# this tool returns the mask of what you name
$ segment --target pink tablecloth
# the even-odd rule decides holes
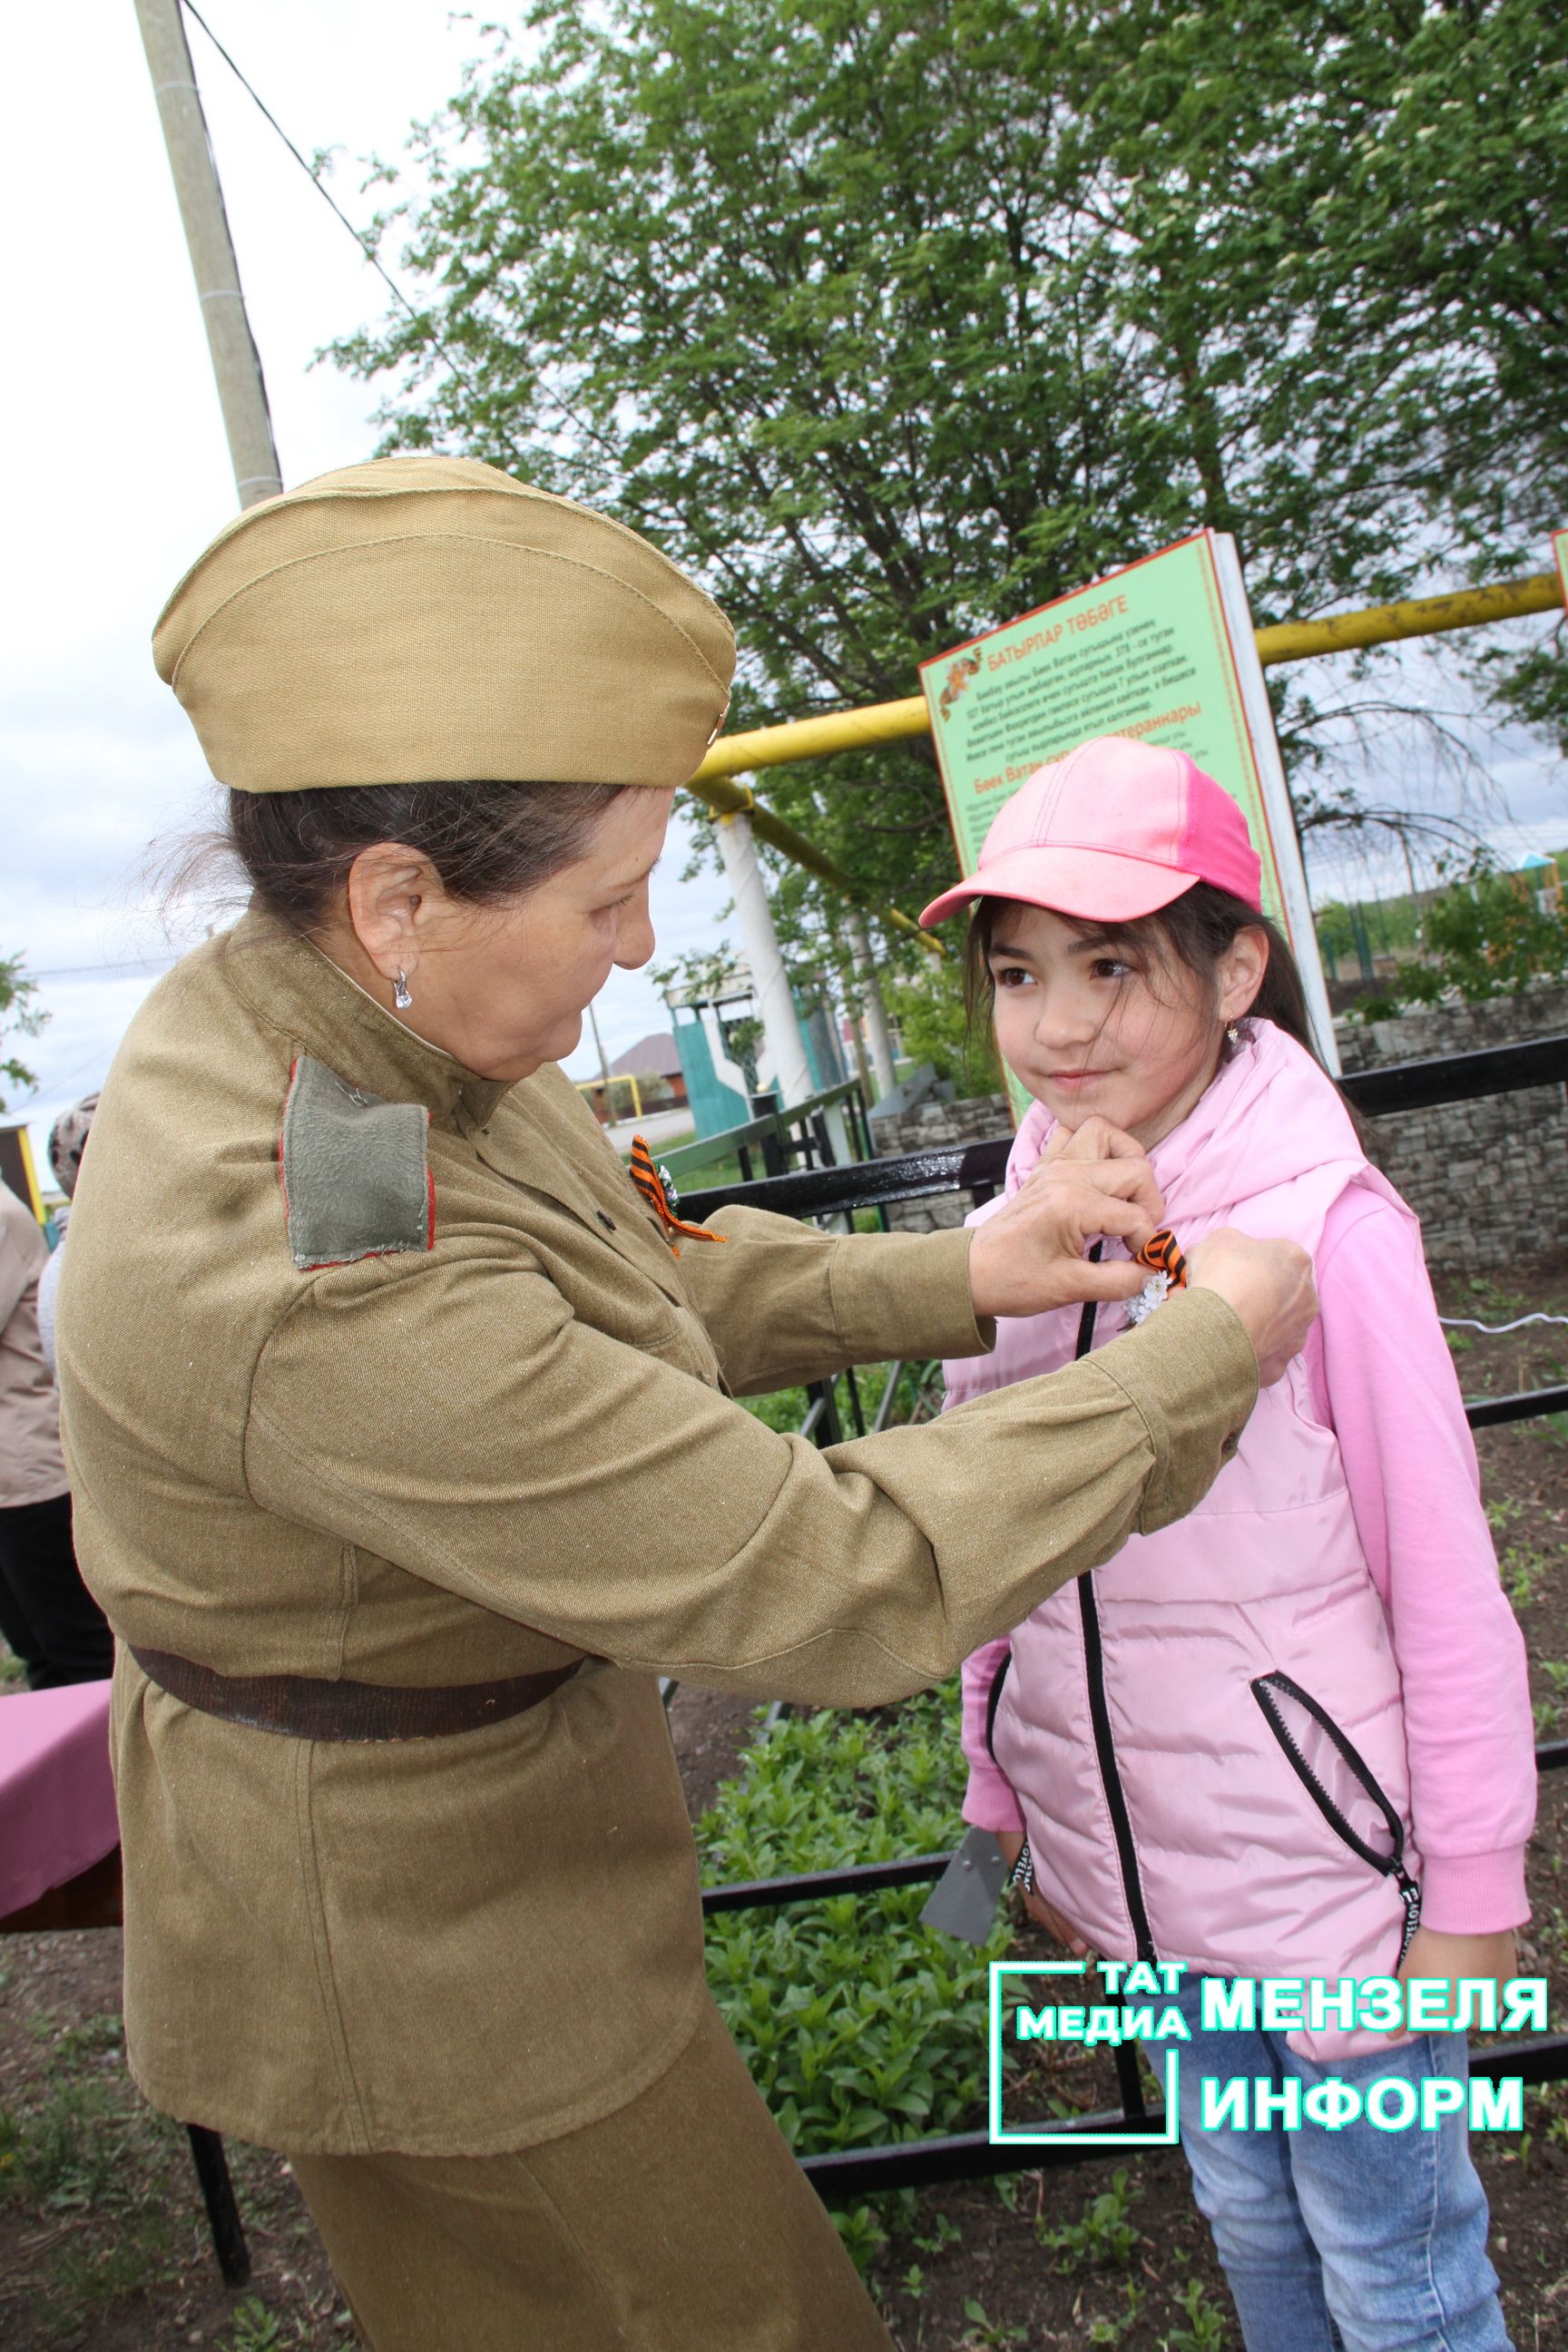
[[[0,1917],[25,1906],[107,1855],[120,1841],[108,1744],[110,1683],[106,1680],[43,1692],[16,1694],[0,1701]]]

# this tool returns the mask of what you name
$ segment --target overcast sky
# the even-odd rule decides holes
[[[195,293],[132,0],[89,0],[74,17],[47,9],[11,13],[5,40],[12,98],[5,155],[13,358],[0,396],[7,474],[6,624],[0,635],[0,776],[5,780],[0,952],[23,952],[53,1018],[21,1051],[41,1077],[26,1105],[39,1151],[58,1108],[100,1083],[124,1025],[174,949],[143,873],[148,845],[212,818],[215,799],[193,732],[151,667],[150,627],[170,587],[235,506],[234,486]],[[384,290],[347,235],[193,25],[190,36],[288,483],[371,454],[375,392],[310,361],[329,339],[382,313]],[[342,147],[334,194],[362,221],[375,201],[359,194],[354,158],[399,152],[410,123],[438,109],[479,41],[472,26],[424,0],[205,0],[204,13],[302,151]],[[1562,770],[1522,741],[1490,745],[1488,761],[1519,823],[1495,825],[1500,846],[1521,849],[1568,840]],[[685,844],[675,832],[654,891],[661,958],[714,941],[727,892],[716,877],[681,885]],[[668,1019],[646,976],[615,975],[597,1008],[610,1056]],[[1419,751],[1393,745],[1378,755],[1383,775],[1416,782]],[[579,1076],[595,1067],[591,1045],[568,1066]]]
[[[47,9],[9,16],[5,43],[12,93],[5,163],[13,358],[0,396],[0,445],[7,451],[5,617],[0,638],[0,953],[24,953],[52,1017],[39,1036],[15,1048],[40,1076],[37,1097],[2,1114],[29,1116],[39,1158],[58,1108],[100,1083],[126,1024],[161,969],[202,925],[188,912],[173,945],[143,870],[149,844],[214,820],[216,799],[192,730],[151,664],[151,625],[174,583],[237,504],[213,378],[132,0],[91,0],[75,19]],[[384,289],[194,24],[189,33],[288,484],[373,454],[375,392],[310,359],[332,337],[382,314]],[[369,217],[353,159],[400,152],[410,123],[437,110],[478,43],[472,26],[422,0],[212,0],[201,11],[302,152],[342,145],[333,193],[353,219]],[[713,943],[728,893],[718,877],[680,885],[686,840],[675,827],[653,890],[659,957]],[[647,976],[616,973],[596,1007],[610,1058],[669,1019]],[[587,1076],[597,1066],[590,1040],[568,1067]]]

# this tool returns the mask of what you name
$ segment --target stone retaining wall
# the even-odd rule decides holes
[[[1428,1264],[1446,1274],[1486,1274],[1559,1248],[1568,1240],[1568,1107],[1562,1084],[1365,1120],[1368,1152],[1420,1216]],[[1568,1032],[1568,989],[1554,985],[1469,1006],[1451,1005],[1411,1011],[1387,1021],[1343,1025],[1337,1032],[1345,1072],[1465,1052]]]
[[[1367,1150],[1421,1218],[1428,1263],[1449,1275],[1490,1273],[1568,1244],[1568,1105],[1563,1085],[1553,1086],[1364,1120]],[[1477,1004],[1421,1008],[1373,1024],[1342,1024],[1336,1032],[1346,1074],[1568,1032],[1568,988],[1553,986]],[[1011,1126],[1005,1098],[999,1094],[967,1101],[926,1104],[874,1129],[882,1157],[1005,1136]],[[965,1193],[889,1210],[889,1222],[899,1230],[925,1231],[959,1224],[973,1202]]]
[[[1006,1097],[1000,1093],[966,1100],[928,1102],[897,1117],[873,1122],[873,1133],[879,1157],[893,1157],[1011,1135],[1012,1122]],[[960,1225],[974,1202],[968,1192],[889,1208],[889,1226],[897,1231],[926,1232]]]

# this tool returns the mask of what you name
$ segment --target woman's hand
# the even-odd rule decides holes
[[[1164,1207],[1145,1154],[1134,1139],[1096,1116],[1069,1135],[1059,1129],[1024,1186],[1004,1209],[975,1229],[969,1263],[972,1297],[976,1316],[1024,1316],[1088,1300],[1116,1301],[1137,1296],[1148,1276],[1130,1261],[1093,1264],[1083,1255],[1092,1242],[1110,1235],[1134,1252],[1158,1229]],[[1273,1383],[1300,1351],[1319,1309],[1310,1257],[1292,1243],[1255,1239],[1227,1227],[1207,1236],[1189,1254],[1189,1285],[1217,1291],[1241,1320],[1257,1356],[1261,1386]]]
[[[976,1317],[1026,1316],[1088,1300],[1124,1300],[1136,1296],[1148,1277],[1143,1270],[1123,1260],[1102,1265],[1088,1262],[1084,1252],[1098,1238],[1114,1237],[1134,1252],[1157,1231],[1163,1205],[1145,1154],[1134,1139],[1096,1116],[1069,1137],[1059,1133],[1015,1198],[975,1230],[969,1262],[972,1296]]]
[[[1020,1890],[1027,1914],[1059,1943],[1079,1958],[1089,1957],[1089,1948],[1076,1929],[1068,1922],[1035,1890]],[[997,1832],[995,1835],[1009,1874],[1016,1865],[1025,1842],[1022,1832]]]
[[[1460,1979],[1495,1980],[1500,1992],[1517,1973],[1515,1938],[1511,1930],[1479,1935],[1460,1935],[1418,1927],[1397,1974],[1402,1984],[1416,1979],[1447,1981],[1449,1987],[1448,2013],[1455,2010],[1455,1991]],[[1405,2028],[1386,2037],[1392,2042],[1411,2038]]]
[[[1310,1255],[1295,1244],[1282,1240],[1261,1240],[1222,1227],[1194,1245],[1188,1258],[1189,1286],[1215,1290],[1226,1300],[1245,1327],[1258,1360],[1259,1384],[1265,1388],[1279,1379],[1291,1360],[1300,1352],[1319,1310]]]

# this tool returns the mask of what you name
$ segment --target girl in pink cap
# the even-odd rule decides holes
[[[1322,2084],[1466,2077],[1462,2030],[1388,2038],[1331,2006],[1292,2032],[1216,2031],[1204,2024],[1205,1979],[1511,1977],[1536,1785],[1522,1642],[1500,1583],[1468,1428],[1410,1211],[1365,1157],[1351,1118],[1314,1051],[1300,980],[1283,936],[1260,912],[1260,867],[1237,804],[1183,752],[1104,738],[1037,772],[997,816],[975,874],[924,909],[927,926],[974,899],[968,946],[971,1005],[992,1010],[1000,1054],[1034,1101],[1014,1142],[1001,1206],[1045,1157],[1101,1150],[1109,1129],[1147,1150],[1181,1246],[1222,1225],[1293,1240],[1311,1252],[1322,1313],[1303,1354],[1260,1399],[1234,1457],[1194,1513],[1063,1589],[964,1668],[965,1819],[996,1833],[1032,1914],[1077,1955],[1184,1964],[1180,2132],[1251,2352],[1492,2352],[1509,2343],[1486,2251],[1487,2212],[1461,2105],[1434,2128],[1205,2129],[1202,2079],[1273,2079],[1284,2105]],[[1131,1307],[1092,1307],[1001,1323],[994,1355],[946,1365],[949,1405],[1060,1366],[1158,1306],[1163,1275]]]

